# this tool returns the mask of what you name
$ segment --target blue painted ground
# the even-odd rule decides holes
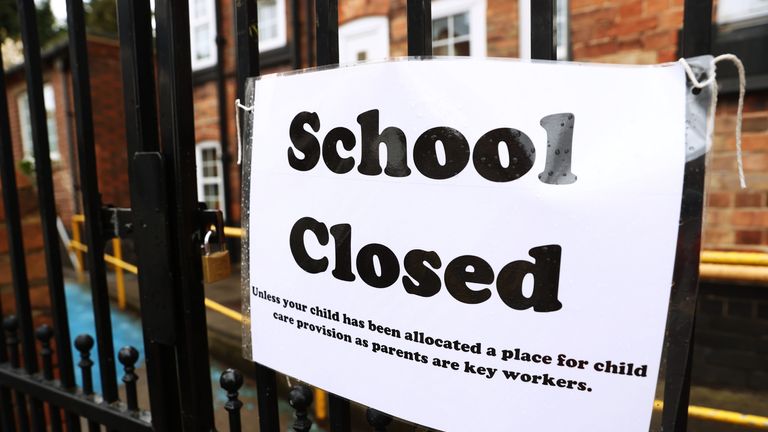
[[[73,341],[78,335],[85,333],[91,335],[96,341],[93,310],[90,291],[88,287],[68,280],[65,284],[70,334]],[[144,347],[140,321],[137,317],[119,310],[113,305],[111,314],[112,318],[113,341],[118,383],[122,383],[123,368],[117,359],[117,354],[120,348],[130,345],[137,349],[140,354],[136,367],[141,367],[144,363]],[[93,373],[94,391],[101,394],[101,378],[98,359],[97,343],[91,352],[91,358],[94,362]],[[75,363],[77,385],[82,387],[82,377],[80,369],[77,365],[80,360],[80,353],[72,346],[74,365]]]
[[[65,284],[70,334],[72,341],[80,334],[86,333],[92,336],[96,342],[92,302],[90,289],[88,285],[68,280]],[[140,354],[136,367],[141,368],[144,364],[144,346],[140,318],[130,313],[121,311],[112,303],[111,311],[117,383],[122,385],[123,368],[117,359],[117,353],[121,347],[130,345],[137,349]],[[218,415],[224,415],[223,406],[227,400],[226,393],[220,388],[219,379],[223,371],[227,367],[212,359],[210,365],[211,381],[215,405],[215,410],[220,411]],[[256,412],[256,387],[254,382],[250,382],[240,390],[240,399],[244,404],[243,410],[247,412]],[[98,358],[97,344],[95,342],[91,353],[91,358],[94,363],[92,370],[94,389],[95,393],[101,393],[101,379]],[[77,386],[82,387],[82,379],[81,370],[77,365],[80,360],[80,353],[73,347],[73,359],[75,366]],[[280,400],[279,407],[282,416],[287,419],[292,417],[293,411],[286,401]],[[314,423],[311,431],[316,432],[324,432]]]

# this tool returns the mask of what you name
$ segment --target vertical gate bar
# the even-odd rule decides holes
[[[10,367],[14,368],[19,368],[18,330],[19,322],[18,318],[14,315],[10,315],[3,320],[2,325],[7,340],[6,344],[9,350]],[[17,389],[14,393],[16,398],[16,407],[19,429],[25,432],[29,430],[29,421],[27,407],[26,397],[23,392]]]
[[[664,406],[662,413],[662,429],[666,431],[682,431],[687,429],[694,334],[699,277],[699,258],[702,224],[703,194],[691,194],[684,199],[684,205],[681,209],[681,221],[679,237],[688,245],[687,252],[686,265],[675,268],[675,279],[684,283],[677,283],[672,286],[670,303],[692,311],[692,317],[671,310],[668,318],[669,340],[667,358],[667,368],[665,373]],[[685,0],[682,35],[682,55],[687,58],[711,53],[712,0]],[[685,188],[704,192],[705,183],[704,168],[704,156],[695,160],[687,162],[684,177]]]
[[[41,344],[41,348],[40,352],[42,361],[43,379],[50,381],[54,380],[53,363],[52,357],[51,342],[54,332],[52,328],[45,323],[37,328],[36,335]],[[51,428],[51,432],[61,432],[62,428],[61,413],[58,407],[49,402],[48,407]]]
[[[317,66],[324,66],[339,63],[338,33],[338,4],[337,0],[316,0],[316,25],[317,61]],[[349,432],[351,427],[350,416],[350,408],[349,401],[334,394],[328,393],[330,409],[329,410],[330,430],[333,432]]]
[[[692,57],[711,53],[712,13],[713,9],[712,0],[685,0],[684,7],[684,17],[682,33],[682,52],[684,58]]]
[[[257,2],[253,0],[237,0],[235,4],[236,46],[236,57],[237,77],[236,82],[237,96],[245,105],[251,102],[245,100],[245,83],[247,78],[260,75],[259,43],[258,38],[258,15]],[[276,432],[280,430],[277,397],[276,375],[274,370],[260,364],[254,363],[257,386],[257,399],[259,418],[259,430],[266,432]]]
[[[224,199],[222,205],[225,210],[225,221],[226,225],[233,225],[231,218],[232,210],[231,212],[232,201],[230,168],[232,163],[232,158],[229,149],[230,140],[229,131],[228,110],[231,106],[227,94],[227,89],[225,76],[226,46],[226,39],[223,27],[222,6],[223,0],[215,0],[216,40],[216,84],[218,105],[217,109],[218,114],[219,136],[221,152],[221,161],[223,168],[222,174]]]
[[[292,68],[297,69],[301,68],[301,32],[299,6],[299,0],[291,0],[291,7],[292,39]]]
[[[555,22],[556,0],[535,0],[531,2],[531,59],[556,60],[557,58],[555,31]]]
[[[8,240],[14,292],[20,291],[27,283],[26,265],[23,252],[24,251],[20,220],[17,188],[8,108],[4,65],[0,54],[0,180]],[[7,387],[0,387],[0,412],[2,412],[2,431],[9,432],[13,430],[15,422],[12,407],[11,393]],[[8,362],[7,349],[4,336],[0,330],[0,363]],[[0,323],[2,323],[2,304],[0,300]],[[16,313],[25,313],[16,305]]]
[[[135,159],[137,152],[159,152],[160,148],[158,140],[153,39],[151,24],[151,10],[149,0],[118,0],[117,4],[121,62],[131,202],[134,219],[133,237],[140,271],[138,277],[145,351],[145,361],[152,423],[155,430],[176,432],[181,430],[178,372],[173,338],[164,338],[159,329],[152,324],[157,318],[166,319],[175,334],[173,327],[177,325],[173,317],[155,317],[147,305],[168,302],[172,297],[173,281],[169,273],[171,253],[167,225],[161,226],[151,223],[138,223],[146,213],[158,212],[167,221],[169,207],[156,207],[151,203],[146,202],[139,180],[143,174]],[[162,304],[166,310],[173,310],[174,304]],[[167,195],[167,190],[161,190],[161,196]]]
[[[332,432],[351,432],[350,402],[346,399],[331,393],[328,394],[329,402],[329,408],[330,430]]]
[[[34,0],[17,0],[21,27],[25,65],[25,73],[35,160],[35,168],[46,261],[46,267],[54,324],[57,330],[57,346],[63,345],[63,349],[57,349],[63,384],[65,374],[71,374],[67,378],[72,377],[71,352],[69,348],[69,332],[60,253],[56,223],[56,213],[46,115],[43,93],[42,70],[39,39],[36,18],[36,8]],[[37,372],[37,360],[31,314],[29,310],[28,290],[21,295],[20,315],[25,369],[30,373]],[[44,416],[41,402],[30,397],[32,429],[37,430],[44,428]]]
[[[256,76],[260,76],[260,66],[258,32],[258,19],[257,2],[254,0],[235,0],[236,39],[237,97],[245,104],[249,103],[244,100],[245,94],[245,82],[248,77]]]
[[[155,8],[157,41],[159,107],[163,152],[166,165],[168,185],[173,188],[170,198],[173,211],[170,219],[172,236],[174,281],[177,288],[181,312],[177,317],[179,330],[178,338],[179,381],[181,389],[182,422],[185,430],[209,430],[213,428],[213,406],[211,386],[204,289],[202,281],[199,209],[196,180],[195,139],[192,91],[188,2],[175,0],[157,0]]]
[[[432,33],[431,4],[431,0],[407,0],[407,26],[408,56],[432,56]]]
[[[77,147],[86,236],[89,252],[86,257],[89,271],[102,391],[102,395],[108,404],[118,400],[118,392],[108,288],[104,258],[105,241],[103,237],[101,208],[95,152],[92,106],[83,4],[82,0],[67,0],[67,15],[71,71],[76,125]]]
[[[318,66],[338,64],[339,60],[338,29],[338,0],[316,0],[316,31],[317,53],[317,62]]]
[[[276,372],[273,370],[261,364],[255,363],[255,369],[257,388],[257,402],[259,417],[259,430],[265,432],[279,432],[280,426],[277,397]]]
[[[311,67],[315,65],[315,49],[316,47],[314,42],[315,20],[315,9],[312,5],[313,0],[306,0],[305,4],[306,6],[306,23],[307,43],[306,47],[307,51],[307,67]]]

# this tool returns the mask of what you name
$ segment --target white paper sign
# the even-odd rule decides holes
[[[250,204],[250,262],[252,343],[254,360],[339,395],[424,426],[449,431],[647,431],[658,374],[673,269],[685,158],[685,77],[681,66],[627,67],[484,60],[433,60],[388,62],[259,79],[255,84]]]

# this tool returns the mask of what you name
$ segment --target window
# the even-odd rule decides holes
[[[486,5],[485,0],[439,0],[432,3],[432,30],[433,54],[438,56],[442,55],[455,56],[486,56]]]
[[[221,209],[226,218],[225,198],[224,197],[223,165],[221,159],[221,146],[219,142],[213,141],[208,141],[197,144],[196,149],[197,181],[199,201],[204,202],[209,209]]]
[[[287,42],[286,29],[286,21],[285,0],[258,0],[259,45],[260,52],[271,50],[285,46]]]
[[[341,63],[388,58],[389,54],[389,23],[387,17],[383,16],[368,17],[360,18],[344,24],[339,29],[339,54]]]
[[[216,33],[215,7],[214,0],[192,0],[189,7],[190,21],[190,32],[191,64],[194,71],[215,65],[217,60]]]
[[[189,8],[190,24],[190,41],[192,70],[198,70],[214,66],[217,61],[217,53],[216,36],[217,32],[216,21],[215,0],[191,0]],[[285,0],[258,0],[259,42],[259,51],[263,52],[282,47],[287,45]]]
[[[50,83],[45,83],[43,89],[44,101],[46,113],[47,126],[50,155],[51,160],[60,160],[60,155],[58,141],[57,125],[56,118],[56,107],[54,90]],[[31,119],[27,92],[23,91],[17,98],[22,143],[23,155],[24,160],[30,161],[34,160],[34,145],[32,135]]]
[[[743,62],[746,72],[746,85],[747,91],[768,90],[768,58],[764,47],[768,46],[768,0],[719,0],[717,6],[717,23],[713,37],[712,55],[731,53],[737,55]],[[726,63],[717,70],[719,88],[722,93],[736,92],[738,88],[738,74],[736,68]]]

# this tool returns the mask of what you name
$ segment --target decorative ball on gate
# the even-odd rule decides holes
[[[42,324],[35,330],[35,335],[38,340],[42,342],[47,342],[52,338],[54,333],[52,328],[46,324]]]
[[[82,354],[86,354],[90,352],[94,345],[94,339],[90,335],[86,334],[81,334],[75,338],[74,344],[77,350],[81,352]]]
[[[118,359],[123,366],[132,368],[135,364],[139,357],[139,353],[134,347],[130,346],[125,346],[119,350],[118,355]]]
[[[18,318],[14,315],[10,315],[4,319],[3,322],[3,328],[8,332],[14,332],[18,329],[19,323]]]
[[[313,394],[308,386],[299,384],[292,387],[289,393],[289,403],[295,410],[300,411],[304,411],[312,404],[313,400]]]
[[[221,374],[220,383],[221,387],[229,393],[237,393],[243,384],[243,377],[241,373],[237,370],[229,368]]]

